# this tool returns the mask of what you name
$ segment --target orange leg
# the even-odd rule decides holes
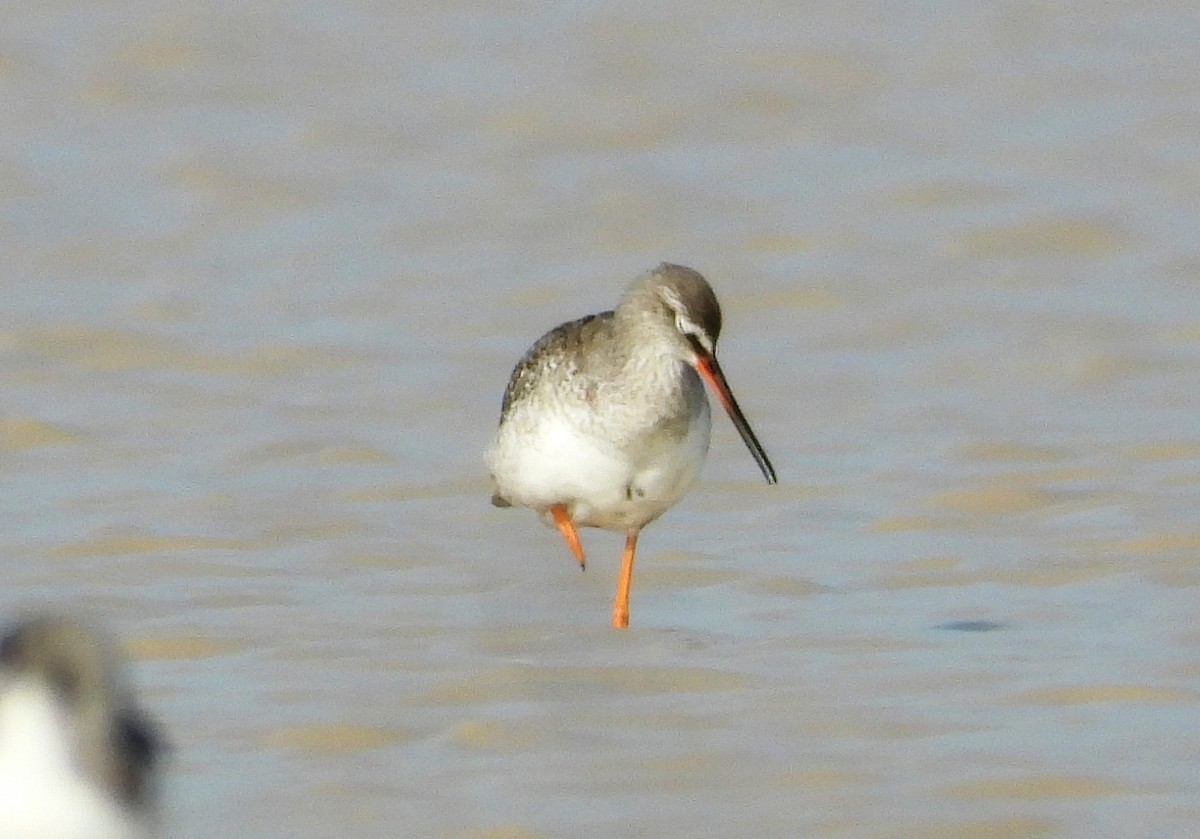
[[[577,529],[564,505],[559,504],[551,506],[550,511],[557,527],[560,531],[578,562],[582,571],[586,569],[585,555],[579,537]]]
[[[620,576],[618,582],[617,592],[613,607],[612,626],[619,629],[627,628],[629,624],[629,602],[634,560],[639,533],[635,531],[627,535]]]

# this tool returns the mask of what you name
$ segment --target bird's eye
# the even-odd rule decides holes
[[[708,351],[704,346],[700,339],[695,335],[685,334],[685,337],[689,345],[696,354],[701,357],[709,355]]]
[[[678,312],[675,319],[677,329],[697,351],[709,354],[713,351],[711,341],[706,332],[693,321]]]
[[[677,313],[675,319],[676,327],[679,332],[686,336],[691,336],[702,337],[704,334],[703,330],[694,322],[688,318],[682,313]]]

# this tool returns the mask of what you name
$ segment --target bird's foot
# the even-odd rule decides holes
[[[579,564],[581,571],[586,570],[586,563],[585,554],[576,527],[564,505],[558,504],[551,506],[550,511],[555,524],[561,533]]]

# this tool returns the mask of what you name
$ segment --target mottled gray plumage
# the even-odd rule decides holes
[[[722,317],[718,302],[706,280],[693,269],[668,263],[663,263],[630,286],[619,310],[609,310],[564,323],[549,331],[533,344],[514,368],[502,400],[501,423],[513,404],[526,396],[545,372],[547,359],[571,359],[575,365],[571,373],[596,381],[614,381],[620,376],[632,348],[622,341],[619,332],[630,318],[672,320],[676,317],[663,298],[663,294],[672,294],[680,307],[685,305],[695,322],[708,338],[710,347],[716,343],[721,331]]]
[[[560,325],[542,336],[526,353],[514,368],[503,397],[501,411],[501,423],[507,414],[511,405],[524,397],[537,382],[543,358],[551,356],[578,356],[580,347],[596,340],[594,336],[603,330],[609,329],[614,312],[610,310],[598,314],[586,316]]]
[[[722,325],[721,311],[713,290],[699,273],[683,266],[664,263],[633,281],[615,309],[565,323],[543,335],[516,364],[505,391],[497,435],[485,455],[494,485],[493,504],[506,507],[518,504],[535,510],[560,530],[581,567],[586,563],[577,527],[596,527],[626,533],[626,545],[613,613],[613,627],[628,626],[628,599],[639,531],[675,505],[696,481],[708,449],[712,417],[703,382],[710,384],[770,484],[775,482],[774,470],[735,400],[716,359],[715,347]]]

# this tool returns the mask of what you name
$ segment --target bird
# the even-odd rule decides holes
[[[55,614],[38,614],[16,621],[0,639],[0,837],[7,839],[146,839],[154,833],[157,810],[154,771],[164,745],[159,732],[136,705],[123,677],[120,661],[107,637],[83,623]]]
[[[582,570],[587,567],[578,527],[592,527],[625,533],[626,539],[612,615],[613,628],[628,628],[630,591],[637,544],[641,530],[679,502],[696,481],[710,445],[711,415],[704,382],[711,387],[769,484],[778,483],[775,469],[734,397],[715,355],[722,324],[721,308],[708,281],[694,269],[665,262],[633,280],[614,309],[564,323],[544,334],[515,365],[503,396],[498,430],[484,457],[493,483],[493,505],[529,507],[559,530]]]

